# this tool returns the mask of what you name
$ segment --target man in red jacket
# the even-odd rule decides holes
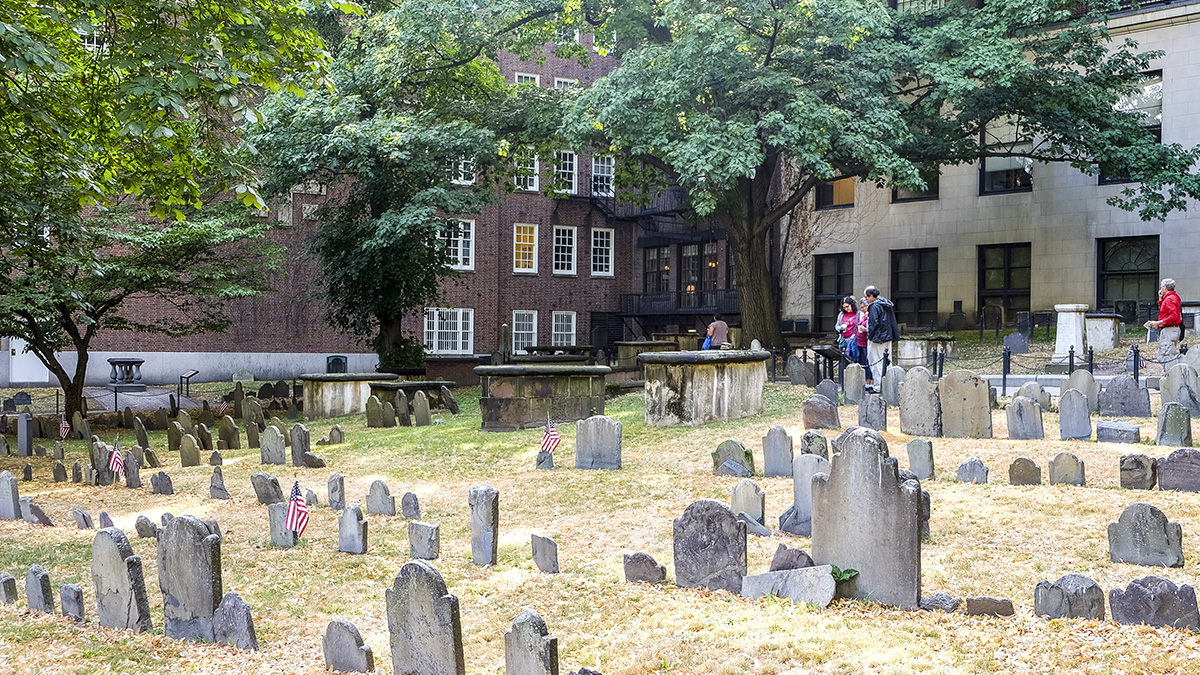
[[[1176,281],[1168,278],[1162,280],[1159,292],[1159,320],[1150,323],[1151,327],[1159,328],[1159,335],[1157,359],[1163,366],[1164,370],[1169,369],[1179,357],[1179,345],[1182,335],[1181,299],[1175,290]]]

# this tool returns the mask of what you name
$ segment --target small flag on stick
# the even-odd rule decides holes
[[[541,452],[553,453],[555,449],[560,445],[561,438],[552,420],[548,419],[546,429],[540,447]]]
[[[225,415],[226,411],[229,407],[229,402],[225,401],[222,401],[217,410],[218,417]]]
[[[298,537],[302,535],[307,525],[309,518],[309,512],[307,504],[296,481],[291,491],[285,521],[285,527],[289,530],[295,532]]]
[[[60,432],[60,436],[62,440],[66,440],[71,431],[71,426],[65,416],[62,416],[59,428]]]
[[[118,438],[110,455],[109,464],[109,469],[119,475],[124,475],[124,464],[119,442],[119,438]]]

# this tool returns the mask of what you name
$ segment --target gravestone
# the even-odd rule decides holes
[[[539,450],[539,451],[536,457],[535,468],[539,470],[553,470],[554,466],[553,453],[549,451]]]
[[[602,415],[596,415],[576,422],[575,469],[621,469],[623,431],[621,422]]]
[[[731,509],[736,514],[743,513],[747,515],[754,521],[760,524],[765,524],[765,493],[759,485],[750,479],[743,479],[736,484],[731,492]]]
[[[985,596],[974,597],[968,596],[965,600],[965,614],[969,616],[1011,616],[1016,612],[1010,599]]]
[[[396,427],[396,415],[393,403],[384,401],[381,406],[381,416],[380,427],[385,428],[392,428]]]
[[[411,410],[407,395],[403,390],[398,390],[395,396],[395,408],[399,425],[405,427],[411,427],[412,423]]]
[[[214,468],[212,476],[210,480],[210,498],[215,499],[230,500],[231,496],[224,484],[222,468],[218,466]]]
[[[419,520],[421,516],[421,512],[417,495],[411,492],[406,492],[401,499],[401,513],[404,518],[410,519]]]
[[[60,440],[55,442],[53,453],[54,459],[59,460],[65,460],[65,449],[62,441]]]
[[[248,371],[243,369],[234,373],[232,380],[235,384],[234,390],[230,399],[234,410],[240,413],[241,412],[245,397],[243,382],[253,382],[253,375]]]
[[[1040,485],[1042,480],[1042,471],[1031,458],[1024,457],[1019,457],[1011,463],[1009,469],[1009,483],[1012,485]]]
[[[858,422],[859,426],[879,431],[887,431],[887,407],[882,395],[872,393],[864,395],[859,404],[859,417]]]
[[[180,450],[181,442],[184,432],[182,426],[176,421],[172,421],[167,425],[168,439],[168,452],[177,452]]]
[[[173,482],[167,473],[161,471],[151,476],[151,480],[152,494],[157,494],[170,495],[174,494],[173,487]]]
[[[1007,409],[1008,439],[1013,440],[1040,440],[1044,438],[1042,415],[1043,408],[1038,405],[1034,399],[1018,395],[1012,399]]]
[[[260,387],[257,393],[257,398],[261,400],[267,400],[274,397],[274,386],[270,383],[263,383]]]
[[[221,560],[221,534],[214,521],[202,521],[192,515],[183,515],[170,520],[160,532],[158,539],[158,570],[159,584],[163,597],[164,633],[167,637],[197,642],[215,642],[213,617],[222,595]]]
[[[959,482],[969,483],[986,484],[988,476],[988,469],[978,457],[970,457],[958,466],[955,479]]]
[[[440,392],[443,403],[453,415],[458,415],[461,411],[460,407],[452,392],[447,386],[444,385],[440,387]]]
[[[1089,410],[1094,413],[1099,411],[1099,395],[1101,387],[1092,374],[1085,369],[1077,369],[1070,374],[1060,386],[1060,391],[1065,391],[1069,389],[1074,389],[1082,393],[1086,398]]]
[[[156,453],[151,449],[147,448],[144,450],[144,454],[146,461],[146,466],[153,468],[162,468],[162,462],[158,459]]]
[[[793,439],[782,426],[772,426],[762,440],[764,463],[764,477],[788,477],[792,476],[793,446]]]
[[[266,425],[261,401],[255,398],[247,397],[243,404],[243,423],[247,426],[257,425],[261,431]]]
[[[829,443],[825,436],[819,432],[814,430],[808,430],[802,435],[800,443],[801,455],[806,454],[812,454],[817,455],[825,459],[829,459]]]
[[[942,436],[942,414],[939,388],[937,378],[925,368],[917,366],[907,372],[904,380],[899,386],[899,415],[901,432],[908,435],[938,437]]]
[[[539,570],[544,573],[556,574],[559,572],[558,557],[558,546],[552,539],[535,534],[531,535],[532,559]]]
[[[327,466],[325,460],[317,456],[311,452],[304,452],[302,458],[303,466],[307,468],[323,468]]]
[[[225,415],[219,420],[218,429],[218,436],[220,441],[224,443],[227,449],[241,449],[240,435],[232,416]]]
[[[1092,619],[1102,621],[1105,617],[1105,594],[1096,582],[1088,577],[1078,574],[1069,574],[1060,578],[1052,584],[1047,581],[1042,581],[1037,584],[1034,594],[1034,612],[1036,616],[1044,616],[1051,619],[1068,618]]]
[[[54,482],[66,482],[67,480],[66,468],[61,461],[56,461],[52,468],[52,477]]]
[[[84,621],[84,611],[83,591],[81,587],[75,584],[64,584],[59,587],[61,609],[64,617],[69,618],[79,623]]]
[[[1020,332],[1013,332],[1004,336],[1003,341],[1004,346],[1009,350],[1011,354],[1025,354],[1029,352],[1029,340],[1028,336]]]
[[[55,609],[53,591],[48,573],[39,564],[34,564],[27,573],[25,577],[25,589],[27,606],[31,611],[53,614]]]
[[[1052,403],[1050,394],[1044,390],[1040,384],[1035,381],[1028,381],[1021,386],[1015,396],[1022,396],[1032,400],[1044,411],[1050,411]]]
[[[154,411],[154,426],[155,430],[168,430],[168,411],[165,409],[160,407]]]
[[[919,603],[919,609],[927,611],[941,611],[949,613],[955,611],[961,603],[961,599],[955,598],[944,592],[938,592],[922,598]]]
[[[409,522],[408,529],[410,556],[417,559],[435,560],[440,556],[440,526],[414,520]]]
[[[4,435],[7,429],[7,421],[5,417],[0,417],[0,456],[9,456],[11,452],[8,442],[7,437]]]
[[[293,467],[302,467],[306,466],[304,457],[305,453],[310,453],[311,448],[310,441],[311,440],[310,433],[305,425],[298,423],[292,427],[290,431],[291,439],[291,458]]]
[[[497,559],[499,532],[499,492],[491,486],[484,484],[470,488],[468,498],[470,513],[471,546],[473,563],[482,566],[496,565]]]
[[[193,420],[189,412],[185,410],[180,410],[177,416],[176,420],[180,425],[185,434],[194,434],[195,429]]]
[[[785,544],[780,543],[773,557],[769,570],[773,572],[812,567],[816,566],[810,556],[804,551],[800,549],[790,547]]]
[[[1164,578],[1154,575],[1132,581],[1124,590],[1118,588],[1110,591],[1109,600],[1113,620],[1120,624],[1133,625],[1144,624],[1156,627],[1169,627],[1180,629],[1200,630],[1200,615],[1194,590],[1191,586],[1185,584],[1177,587],[1174,583]]]
[[[812,479],[817,473],[829,474],[831,466],[829,461],[817,455],[808,454],[797,457],[793,464],[793,503],[780,517],[780,530],[801,536],[811,536],[813,507],[812,492]]]
[[[1156,442],[1158,446],[1190,447],[1192,445],[1191,414],[1183,404],[1172,402],[1168,402],[1163,405],[1159,412],[1157,429]]]
[[[22,516],[25,521],[35,525],[39,525],[53,528],[54,524],[42,508],[33,501],[32,497],[24,497],[20,499],[20,504]]]
[[[273,426],[269,425],[262,432],[260,436],[260,456],[262,464],[266,464],[281,465],[285,464],[286,454],[284,436]]]
[[[258,472],[250,476],[252,486],[255,492],[258,503],[266,505],[282,502],[284,501],[284,496],[278,479],[270,475],[263,472]]]
[[[860,364],[852,364],[846,367],[843,377],[844,388],[843,395],[845,404],[850,405],[857,404],[862,401],[865,393],[865,370]]]
[[[96,484],[104,486],[111,485],[115,482],[116,478],[115,473],[109,469],[112,448],[101,442],[93,442],[89,444],[91,464]]]
[[[276,398],[287,398],[291,395],[289,386],[286,381],[279,380],[274,383],[273,387],[272,396]]]
[[[1067,452],[1061,452],[1049,461],[1049,481],[1051,485],[1062,484],[1082,486],[1086,485],[1085,463],[1077,458],[1074,454]]]
[[[27,413],[23,413],[17,416],[17,456],[22,457],[28,457],[33,456],[33,446],[34,436],[33,419],[31,415]]]
[[[141,417],[138,416],[133,418],[133,427],[137,439],[137,443],[140,447],[149,448],[150,446],[146,429]]]
[[[465,675],[465,669],[458,598],[449,593],[441,574],[429,563],[419,559],[403,565],[391,588],[386,590],[385,596],[393,671],[397,673],[409,673],[425,675]]]
[[[1110,561],[1156,567],[1184,567],[1184,558],[1182,547],[1182,529],[1180,524],[1170,522],[1165,514],[1155,506],[1145,503],[1135,503],[1126,508],[1122,513],[1117,522],[1108,524],[1108,534]]]
[[[1121,456],[1119,465],[1120,479],[1120,487],[1127,489],[1152,490],[1157,482],[1157,460],[1142,454],[1129,454]]]
[[[22,518],[21,512],[18,482],[15,476],[7,470],[0,473],[0,519],[11,520],[18,520]]]
[[[1140,428],[1136,425],[1120,421],[1099,420],[1096,424],[1097,442],[1132,443],[1140,443]]]
[[[426,394],[422,391],[418,390],[414,395],[412,404],[413,412],[413,417],[415,426],[427,426],[431,424],[430,406]]]
[[[131,451],[124,452],[123,466],[125,482],[127,488],[141,488],[143,485],[140,476],[140,472],[141,464],[135,454]]]
[[[832,575],[832,567],[828,565],[778,571],[773,571],[761,574],[746,576],[743,580],[741,595],[749,599],[756,599],[769,595],[790,599],[796,604],[813,605],[822,609],[826,608],[834,598],[836,590],[836,582]]]
[[[94,529],[94,523],[89,513],[81,507],[77,506],[72,508],[72,515],[77,525],[77,528],[83,530],[89,530]]]
[[[345,437],[344,432],[340,425],[341,424],[335,424],[332,428],[329,435],[329,440],[330,444],[341,444],[345,442]]]
[[[1068,389],[1059,397],[1059,408],[1060,436],[1061,440],[1090,440],[1092,433],[1089,404],[1085,395],[1077,389]]]
[[[4,605],[10,605],[15,603],[18,598],[16,581],[14,577],[7,572],[0,572],[0,598]]]
[[[336,618],[330,621],[322,638],[322,648],[326,669],[330,671],[349,672],[374,672],[374,657],[371,648],[365,644],[359,630],[350,622],[341,618]]]
[[[1158,478],[1158,485],[1161,490],[1170,490],[1194,492],[1200,492],[1200,451],[1190,448],[1181,448],[1174,451],[1166,458],[1159,458],[1157,462]]]
[[[139,538],[157,538],[159,530],[159,526],[152,522],[149,518],[144,515],[139,515],[135,522],[135,530]],[[102,522],[102,527],[112,527],[106,525]]]
[[[22,481],[28,482],[32,481],[32,463],[26,463],[23,468],[23,472]]]
[[[366,500],[368,514],[392,516],[396,515],[395,498],[391,495],[388,487],[383,480],[377,479],[371,483]]]
[[[214,450],[209,457],[208,465],[212,466],[223,466],[223,458],[220,451]]]
[[[656,562],[654,558],[644,552],[638,552],[633,554],[625,554],[623,558],[623,569],[627,583],[641,582],[654,583],[660,583],[666,580],[666,567]]]
[[[812,558],[819,565],[834,564],[859,571],[847,593],[858,599],[868,599],[907,608],[915,608],[920,598],[920,528],[921,488],[916,481],[901,481],[896,460],[889,457],[886,441],[875,431],[857,427],[841,441],[839,453],[828,474],[812,478]]]
[[[193,466],[198,466],[201,464],[200,457],[200,448],[198,440],[189,434],[184,434],[180,440],[178,448],[180,453],[181,466],[185,468]]]
[[[950,373],[941,379],[938,383],[941,411],[942,433],[945,437],[958,438],[992,438],[991,402],[988,381],[970,371],[958,370]]]
[[[548,634],[548,629],[543,619],[534,611],[526,609],[517,616],[511,628],[505,632],[505,675],[558,675],[559,665],[557,638]]]
[[[79,461],[75,461],[72,466],[72,482],[77,483],[81,483],[83,479],[82,473],[82,463]]]
[[[356,504],[351,504],[343,510],[339,518],[339,551],[354,554],[366,554],[368,546],[368,524],[362,514],[361,508]]]
[[[217,643],[245,650],[258,651],[258,644],[250,609],[238,594],[234,592],[230,592],[223,597],[214,613],[213,622],[215,638]]]
[[[74,432],[70,437],[76,439],[89,440],[92,436],[92,432],[89,421],[83,417],[80,411],[75,411],[72,416],[72,428]]]
[[[119,528],[107,527],[98,531],[93,541],[91,571],[100,626],[143,633],[152,629],[152,623],[140,556],[135,555],[126,535]]]
[[[935,467],[932,443],[929,439],[921,438],[916,438],[909,441],[906,446],[909,463],[909,468],[918,480],[934,479],[935,475]]]
[[[316,494],[312,489],[307,489],[305,495],[305,505],[311,508],[318,505],[318,498]]]
[[[209,403],[206,399],[202,403],[202,409],[198,417],[198,422],[210,427],[214,425],[215,421],[215,418]]]
[[[1129,374],[1121,374],[1113,377],[1100,393],[1098,398],[1100,415],[1106,416],[1151,417],[1149,394],[1147,389],[1139,387]]]
[[[752,453],[744,444],[734,438],[728,438],[723,441],[710,453],[713,464],[714,475],[721,475],[720,470],[725,463],[729,461],[744,467],[747,475],[753,475],[755,471],[754,460]]]
[[[804,401],[802,405],[802,417],[805,428],[812,429],[837,429],[841,427],[837,406],[824,396],[817,394]]]
[[[741,592],[742,578],[746,576],[747,564],[746,524],[738,519],[732,510],[716,500],[700,499],[689,505],[681,516],[675,519],[673,525],[673,542],[676,585],[682,588],[708,588],[714,590],[727,590],[735,594]]]
[[[34,455],[38,457],[47,457],[47,450],[45,446],[40,444],[36,444],[34,450]]]
[[[261,449],[261,438],[262,432],[256,423],[250,423],[245,426],[247,441],[247,447],[251,449]]]
[[[268,521],[271,544],[278,547],[291,548],[297,545],[299,538],[297,534],[286,526],[288,506],[288,502],[276,502],[268,505]]]
[[[336,510],[341,510],[345,508],[346,504],[345,497],[344,476],[340,474],[335,474],[327,480],[327,498],[330,508]]]
[[[900,386],[906,378],[906,374],[903,368],[893,365],[888,367],[884,377],[881,389],[881,393],[887,406],[898,407],[900,403]]]
[[[202,422],[196,426],[196,436],[201,450],[211,452],[215,450],[213,443],[211,432],[206,424]]]
[[[1185,407],[1192,416],[1200,416],[1200,377],[1192,366],[1185,363],[1177,363],[1169,368],[1159,385],[1161,401],[1164,406],[1168,403],[1177,403]]]
[[[827,378],[821,381],[815,388],[815,393],[823,396],[831,402],[835,407],[839,404],[841,391],[837,383]]]

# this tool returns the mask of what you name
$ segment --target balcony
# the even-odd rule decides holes
[[[599,186],[594,179],[589,195],[577,195],[572,198],[585,199],[594,204],[609,217],[618,220],[632,220],[649,219],[655,216],[673,215],[679,213],[684,207],[686,199],[686,189],[677,186],[668,188],[654,197],[645,205],[634,204],[621,200],[628,195],[621,195],[605,192],[612,189],[609,185]]]
[[[731,315],[740,314],[740,299],[736,290],[720,289],[711,291],[684,291],[678,292],[621,294],[619,300],[619,314],[626,316],[676,315],[709,315],[717,313]]]

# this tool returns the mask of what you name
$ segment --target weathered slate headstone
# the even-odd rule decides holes
[[[180,425],[185,435],[186,434],[194,434],[195,430],[194,422],[190,413],[186,410],[180,410],[177,416],[176,420]]]
[[[559,573],[558,556],[558,544],[549,538],[531,534],[532,559],[540,572],[555,574]]]
[[[827,378],[821,381],[815,388],[815,393],[823,396],[836,407],[840,403],[841,391],[837,383]]]
[[[27,413],[23,413],[17,416],[17,457],[29,457],[33,456],[34,435],[34,424],[32,416]]]
[[[331,671],[348,672],[374,672],[374,657],[371,648],[365,644],[359,630],[350,622],[341,618],[335,618],[328,625],[322,640],[322,647],[326,669]]]
[[[1154,575],[1132,581],[1126,589],[1114,589],[1108,594],[1113,620],[1121,624],[1131,625],[1144,624],[1156,627],[1169,627],[1180,629],[1200,630],[1200,615],[1194,590],[1191,586],[1185,584],[1177,587],[1174,583],[1164,578]]]
[[[1149,394],[1148,390],[1139,386],[1129,374],[1121,374],[1113,377],[1100,393],[1098,398],[1099,404],[1099,412],[1103,416],[1151,417]]]
[[[368,546],[368,524],[362,514],[361,508],[356,504],[351,504],[343,510],[339,518],[339,551],[354,554],[366,554]]]
[[[793,463],[793,503],[780,517],[780,530],[801,536],[811,536],[813,503],[812,498],[812,478],[819,473],[828,474],[831,469],[830,462],[819,455],[805,454],[796,458]]]
[[[29,482],[33,480],[32,475],[32,463],[26,463],[23,468],[22,481]]]
[[[39,564],[34,564],[27,573],[25,577],[25,589],[27,606],[31,611],[53,614],[55,610],[55,605],[53,591],[48,573]]]
[[[218,431],[219,440],[224,443],[227,449],[241,449],[240,435],[232,416],[226,415],[219,420]]]
[[[305,505],[311,508],[318,505],[318,498],[316,494],[313,490],[309,489],[310,490],[306,490],[305,497]]]
[[[499,492],[489,485],[483,484],[470,488],[468,498],[471,515],[470,520],[472,559],[475,565],[483,566],[496,565],[497,559],[499,532]]]
[[[394,406],[396,411],[399,426],[408,427],[412,427],[412,420],[410,404],[406,392],[399,390],[395,396],[395,402]]]
[[[548,629],[543,619],[534,611],[526,609],[517,616],[511,628],[505,632],[505,675],[558,675],[559,665],[557,638],[548,634]]]
[[[1076,389],[1068,389],[1060,397],[1059,402],[1060,440],[1090,440],[1092,432],[1089,404],[1085,394]]]
[[[909,441],[906,446],[909,463],[909,469],[916,477],[918,481],[935,478],[935,467],[932,442],[928,439],[922,438],[916,438]]]
[[[93,541],[92,579],[95,590],[99,623],[106,627],[144,632],[152,629],[152,624],[144,578],[141,558],[135,554],[126,536],[119,528],[107,527],[98,531]]]
[[[745,513],[754,521],[760,524],[765,524],[765,493],[759,485],[750,479],[743,479],[736,484],[731,492],[731,509],[735,514]]]
[[[1200,377],[1192,366],[1185,363],[1177,363],[1169,368],[1159,385],[1161,401],[1164,406],[1168,403],[1177,403],[1185,407],[1192,416],[1200,416]]]
[[[3,418],[0,418],[0,456],[9,456],[11,452],[8,441],[6,436],[4,435],[7,429],[7,420]]]
[[[140,416],[133,417],[133,427],[137,440],[137,444],[141,447],[146,448],[150,447],[148,436],[145,425]]]
[[[927,611],[935,611],[954,612],[961,603],[961,599],[955,598],[944,592],[938,592],[922,598],[919,603],[920,609]]]
[[[396,515],[395,499],[391,494],[386,482],[380,479],[376,479],[371,485],[366,500],[368,514],[392,516]]]
[[[920,530],[921,488],[916,481],[900,481],[897,461],[889,456],[886,441],[875,431],[859,428],[854,430],[841,442],[839,453],[828,474],[815,476],[812,481],[812,558],[819,565],[832,565],[859,570],[852,589],[853,597],[897,605],[904,608],[915,608],[920,598]]]
[[[938,437],[942,436],[942,413],[939,387],[937,378],[924,367],[915,367],[908,371],[903,382],[899,386],[899,412],[901,432],[909,435]]]
[[[247,447],[251,449],[257,448],[261,449],[261,439],[262,431],[256,423],[250,423],[245,426],[247,441]]]
[[[55,442],[53,450],[52,455],[56,460],[65,460],[65,449],[62,441],[60,440]]]
[[[945,375],[938,383],[941,409],[942,433],[945,437],[958,438],[992,438],[991,404],[988,381],[970,371],[958,370]]]
[[[1085,369],[1077,369],[1070,374],[1060,386],[1060,391],[1064,392],[1070,389],[1074,389],[1080,392],[1085,396],[1089,411],[1094,413],[1099,411],[1099,395],[1101,387],[1092,374]],[[1060,400],[1060,409],[1062,404]]]
[[[157,494],[170,495],[174,494],[173,487],[173,482],[167,473],[161,471],[151,476],[152,494]]]
[[[156,454],[152,449],[146,448],[144,451],[144,455],[146,462],[146,466],[150,468],[162,468],[162,463],[158,458]]]
[[[726,461],[731,461],[746,468],[748,475],[753,475],[755,471],[753,454],[746,446],[736,439],[726,438],[710,453],[712,458],[714,475],[722,475],[718,472]]]
[[[304,424],[295,424],[290,431],[292,462],[293,467],[305,467],[304,453],[309,453],[311,449],[310,439],[310,432]]]
[[[1042,481],[1042,471],[1031,458],[1024,457],[1019,457],[1011,463],[1009,469],[1009,483],[1012,485],[1040,485]]]
[[[176,421],[172,421],[167,425],[168,439],[168,452],[178,452],[180,449],[182,438],[184,435],[183,427]]]
[[[1034,399],[1018,395],[1012,399],[1007,408],[1008,437],[1012,440],[1039,440],[1044,438],[1042,415],[1042,408]]]
[[[1168,402],[1163,405],[1159,412],[1156,441],[1158,446],[1190,447],[1192,443],[1191,414],[1183,404],[1172,402]]]
[[[792,476],[793,448],[793,439],[782,426],[772,426],[762,440],[764,461],[764,477],[788,477]]]
[[[660,583],[666,579],[666,567],[656,562],[654,558],[644,552],[638,552],[633,554],[625,554],[623,560],[623,566],[626,582],[631,583],[637,582]]]
[[[835,596],[836,583],[832,575],[832,567],[827,565],[771,572],[748,576],[743,579],[741,595],[749,599],[756,599],[769,595],[790,599],[797,604],[814,605],[822,609],[828,606]]]
[[[70,438],[87,440],[92,437],[92,432],[89,421],[83,417],[80,411],[75,411],[72,416],[72,428],[74,432]]]
[[[887,431],[887,406],[882,396],[874,393],[865,394],[859,403],[859,426],[879,431]]]
[[[39,525],[53,528],[54,524],[42,508],[33,501],[32,497],[24,497],[20,499],[20,505],[22,517],[25,521],[35,525]]]
[[[270,475],[263,472],[251,474],[250,479],[258,501],[261,504],[267,505],[284,501],[284,496],[278,479]]]
[[[380,427],[385,428],[393,428],[397,426],[395,409],[392,403],[386,401],[381,404],[381,416]]]
[[[1140,428],[1136,425],[1120,421],[1099,420],[1096,424],[1097,442],[1132,443],[1140,443]]]
[[[344,432],[340,425],[341,424],[335,424],[332,428],[329,434],[329,440],[330,444],[341,444],[345,442],[345,437]]]
[[[198,466],[201,464],[200,455],[200,445],[197,439],[193,436],[189,434],[185,434],[179,439],[178,448],[180,455],[181,466],[185,468],[193,466]]]
[[[1135,503],[1125,509],[1116,523],[1109,523],[1108,530],[1110,561],[1157,567],[1184,567],[1184,558],[1182,547],[1182,529],[1180,524],[1169,522],[1165,514],[1155,506],[1145,503]]]
[[[460,414],[461,410],[452,392],[447,386],[444,385],[439,388],[443,403],[451,413],[451,414],[456,415]]]
[[[780,543],[773,557],[769,570],[773,572],[811,567],[815,566],[815,564],[807,553],[800,549],[790,547],[785,544]]]
[[[126,451],[124,454],[123,468],[125,483],[127,488],[135,489],[143,486],[140,476],[141,463],[133,451]]]
[[[1044,390],[1042,386],[1037,382],[1032,380],[1023,384],[1018,390],[1014,397],[1019,396],[1028,398],[1035,402],[1043,411],[1049,411],[1051,408],[1052,400],[1050,394]]]
[[[575,469],[620,469],[621,465],[623,428],[620,421],[601,415],[596,415],[576,422]]]
[[[56,461],[52,469],[53,482],[66,482],[67,480],[66,468],[61,461]]]
[[[425,675],[466,675],[462,640],[458,598],[449,593],[440,573],[428,562],[419,560],[407,563],[402,567],[392,586],[385,594],[393,671],[397,673],[409,673]]]
[[[1190,448],[1181,448],[1174,451],[1166,458],[1159,458],[1157,462],[1158,483],[1161,490],[1170,490],[1196,492],[1200,492],[1200,451]]]
[[[202,422],[196,425],[196,437],[201,450],[211,452],[215,450],[211,433],[208,427],[209,426]]]
[[[825,459],[829,459],[829,443],[825,436],[816,430],[807,430],[802,436],[800,442],[800,454],[812,454],[817,455]]]
[[[340,510],[344,509],[346,504],[345,497],[344,476],[340,474],[333,474],[327,481],[327,498],[330,508],[336,510]]]
[[[413,417],[415,426],[429,426],[432,422],[429,402],[426,394],[422,391],[418,390],[414,395],[412,404],[413,410]]]
[[[900,405],[900,386],[906,378],[906,374],[903,368],[893,365],[888,367],[882,382],[881,393],[885,401],[888,406],[897,407]]]
[[[1003,341],[1004,346],[1009,349],[1010,353],[1015,354],[1025,354],[1029,352],[1029,340],[1028,336],[1020,332],[1013,332],[1004,336]]]
[[[159,526],[144,515],[139,515],[135,522],[135,530],[139,538],[157,538],[159,531]],[[104,524],[102,519],[102,527],[111,527]]]
[[[224,485],[222,468],[216,465],[210,480],[210,498],[228,500],[232,497]]]
[[[958,482],[983,484],[987,484],[988,473],[988,469],[978,457],[970,457],[959,465],[956,474],[956,478]]]
[[[77,506],[72,508],[72,515],[76,523],[78,529],[85,530],[89,530],[94,529],[94,523],[89,513],[81,507]]]
[[[219,450],[215,450],[210,454],[208,462],[209,466],[214,466],[216,467],[223,466],[223,458],[221,453]]]
[[[1048,581],[1042,581],[1037,584],[1034,594],[1034,613],[1038,616],[1045,616],[1051,619],[1064,618],[1076,618],[1102,620],[1105,618],[1105,594],[1096,582],[1088,577],[1078,574],[1069,574],[1060,578],[1052,584]]]
[[[1119,466],[1121,487],[1127,489],[1152,490],[1156,484],[1158,469],[1157,460],[1142,454],[1129,454],[1121,456]]]
[[[274,426],[269,425],[262,432],[260,438],[260,456],[262,464],[270,464],[281,465],[285,464],[286,458],[286,453],[284,437]]]
[[[738,519],[732,510],[716,500],[700,499],[689,505],[673,524],[673,546],[677,586],[684,588],[706,588],[741,593],[742,579],[747,572],[746,524]]]
[[[158,535],[158,569],[159,585],[163,595],[164,633],[167,637],[184,640],[214,642],[213,616],[222,596],[221,557],[221,534],[214,521],[202,521],[192,515],[183,515],[170,520]]]
[[[802,405],[802,415],[804,426],[809,429],[837,429],[841,427],[837,406],[824,396],[817,394],[804,401]]]
[[[268,505],[268,519],[270,539],[273,546],[285,548],[291,548],[296,546],[299,539],[295,532],[287,528],[286,524],[288,507],[288,502],[276,502]]]
[[[406,492],[401,499],[401,513],[403,517],[408,519],[419,520],[421,516],[421,512],[418,497],[413,492]]]
[[[968,616],[1011,616],[1016,612],[1011,599],[986,596],[973,597],[969,596],[965,600],[966,607],[965,612]]]
[[[410,551],[410,556],[417,559],[435,560],[440,556],[440,526],[413,520],[408,523],[408,532]]]
[[[1061,452],[1049,461],[1049,484],[1062,484],[1082,486],[1086,485],[1085,463],[1073,454],[1068,452]]]
[[[234,592],[230,592],[223,597],[214,613],[213,622],[216,643],[234,647],[240,649],[258,651],[258,644],[250,609],[238,594]]]
[[[860,403],[863,399],[865,392],[865,370],[860,364],[850,364],[845,370],[843,379],[844,385],[843,395],[845,404],[852,405]]]

